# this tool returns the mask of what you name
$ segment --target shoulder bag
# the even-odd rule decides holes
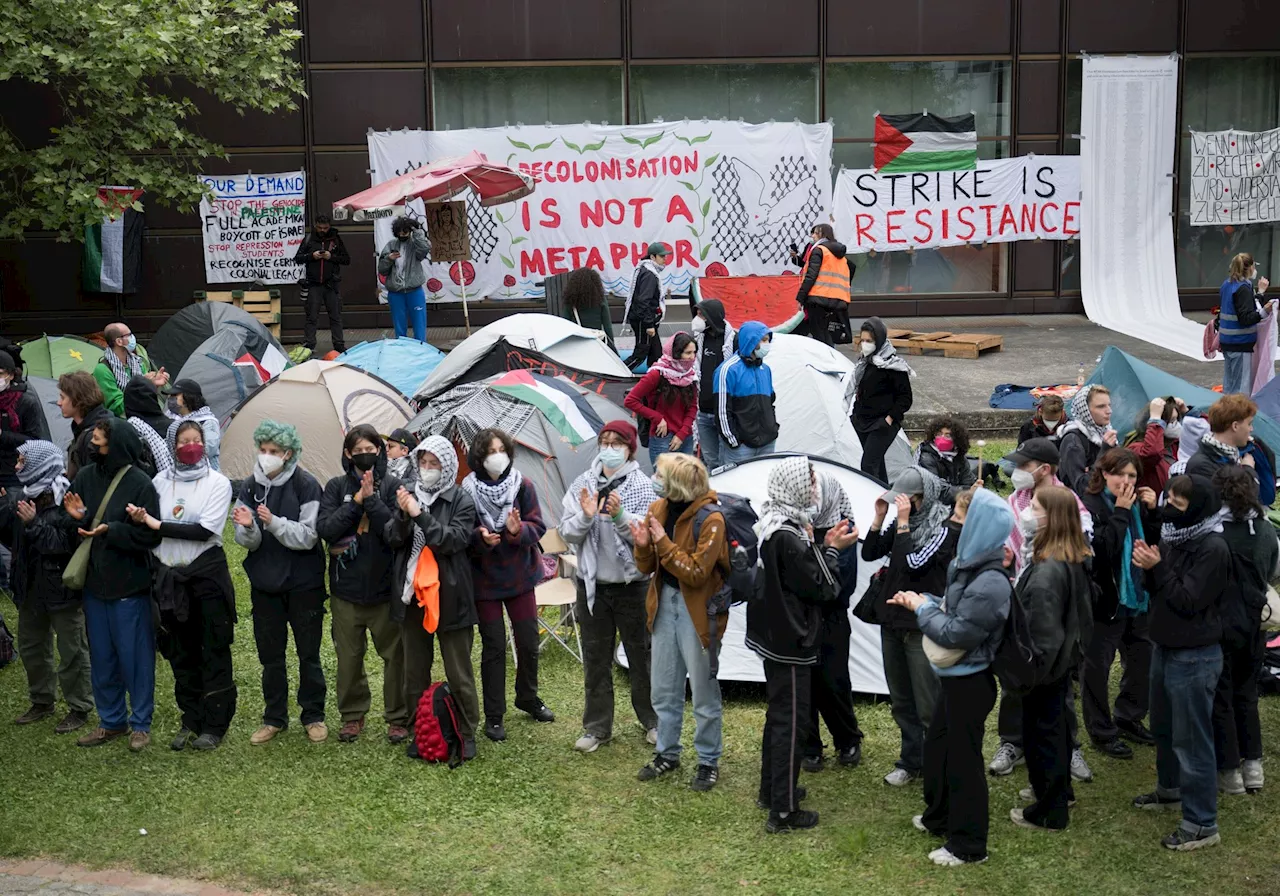
[[[922,639],[923,650],[928,660],[937,668],[949,668],[956,665],[968,653],[966,649],[942,647],[926,635]],[[941,604],[941,610],[946,613],[946,598],[944,597]]]
[[[68,562],[62,576],[63,586],[73,590],[83,590],[87,576],[93,539],[89,537],[84,537]],[[100,524],[107,505],[125,474],[131,469],[133,465],[126,465],[116,473],[103,496],[89,530],[97,528]]]

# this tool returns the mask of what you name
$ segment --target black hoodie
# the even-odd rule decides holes
[[[313,229],[301,243],[295,255],[295,264],[305,264],[305,279],[310,283],[319,284],[336,283],[341,280],[340,266],[350,264],[350,258],[337,228],[331,225],[324,235],[319,234]],[[329,251],[332,256],[329,260],[311,258],[312,253],[317,251]]]
[[[1164,539],[1160,546],[1162,560],[1146,573],[1146,586],[1150,595],[1149,612],[1149,639],[1157,646],[1167,649],[1197,648],[1219,643],[1222,637],[1221,606],[1226,594],[1237,588],[1230,548],[1222,533],[1211,532],[1175,545]],[[1218,513],[1221,503],[1210,484],[1195,478],[1188,509],[1174,525],[1181,529],[1192,528]]]
[[[89,410],[80,423],[71,422],[73,438],[68,454],[67,476],[73,480],[81,468],[92,465],[96,449],[91,445],[92,432],[98,422],[118,419],[102,403]]]
[[[887,416],[892,417],[895,425],[901,426],[903,419],[912,406],[913,398],[909,373],[877,367],[868,358],[865,371],[858,384],[853,417],[854,427],[863,433],[883,425],[883,419]],[[886,326],[879,318],[873,317],[865,320],[860,329],[872,332],[875,340],[876,352],[880,350],[888,339]]]
[[[113,599],[149,595],[152,581],[151,550],[162,541],[159,533],[129,520],[125,510],[128,504],[144,507],[152,517],[160,518],[159,499],[151,480],[138,465],[143,453],[142,441],[129,423],[108,414],[108,424],[111,428],[108,455],[102,456],[94,450],[93,461],[82,467],[72,483],[71,491],[83,500],[86,511],[80,527],[88,530],[113,478],[122,467],[131,465],[112,495],[101,518],[108,527],[106,534],[93,537],[89,567],[84,590],[86,594],[99,599]]]
[[[834,240],[824,240],[813,246],[810,251],[802,282],[795,300],[802,305],[809,300],[809,294],[817,279],[823,262],[823,253],[816,250],[820,247],[832,253],[835,258],[842,259],[846,256],[846,245]],[[850,279],[854,276],[855,267],[852,262],[847,262]],[[815,301],[820,300],[816,296]]]
[[[696,317],[700,310],[708,324],[701,338],[701,350],[699,360],[698,409],[701,413],[717,414],[718,405],[714,390],[714,375],[716,370],[730,354],[725,351],[726,316],[723,304],[718,300],[710,299],[700,302],[694,302],[692,289],[690,296],[690,310]]]
[[[394,553],[402,544],[388,539],[400,532],[389,525],[396,506],[396,493],[402,484],[396,477],[388,475],[386,452],[382,446],[374,469],[375,493],[361,504],[354,502],[354,495],[360,489],[362,475],[344,454],[342,462],[345,473],[328,480],[321,497],[316,526],[317,533],[329,546],[329,578],[331,594],[357,604],[373,605],[399,598],[401,590],[394,581]],[[361,525],[361,520],[367,516],[367,525]]]
[[[149,425],[161,439],[167,439],[167,434],[171,421],[161,410],[159,402],[158,391],[154,384],[143,375],[131,377],[123,391],[123,401],[126,418],[139,418]]]

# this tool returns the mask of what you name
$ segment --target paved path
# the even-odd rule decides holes
[[[49,893],[86,894],[93,896],[156,896],[161,893],[170,896],[248,896],[247,891],[236,891],[196,881],[110,870],[93,870],[80,866],[66,865],[38,860],[19,861],[0,859],[0,896],[24,896]]]

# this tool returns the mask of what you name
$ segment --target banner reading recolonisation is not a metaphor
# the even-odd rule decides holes
[[[687,121],[635,126],[584,125],[371,133],[368,138],[373,185],[431,161],[479,150],[489,158],[529,173],[538,181],[534,194],[516,202],[485,209],[470,195],[467,202],[472,261],[428,265],[427,294],[431,301],[457,301],[465,284],[467,295],[516,298],[539,293],[538,282],[581,266],[599,270],[609,292],[625,296],[648,241],[663,241],[674,254],[662,280],[674,293],[685,293],[692,278],[713,274],[778,274],[787,269],[790,242],[804,244],[812,224],[830,218],[832,129],[828,124]],[[378,249],[391,237],[390,220],[374,222]],[[421,204],[413,203],[410,210],[421,215]]]
[[[1197,226],[1260,223],[1280,220],[1280,128],[1262,132],[1224,131],[1191,133],[1191,193],[1190,224]]]
[[[304,270],[292,260],[305,236],[305,172],[294,171],[271,174],[249,174],[230,176],[203,176],[199,179],[212,190],[213,198],[202,198],[200,206],[206,277],[208,283],[244,283],[254,281],[266,283],[296,283]]]
[[[842,170],[836,179],[834,220],[837,235],[853,252],[898,251],[991,242],[1043,239],[1064,240],[1080,234],[1080,165],[1078,156],[1030,156],[978,162],[974,170],[887,173],[870,170]]]

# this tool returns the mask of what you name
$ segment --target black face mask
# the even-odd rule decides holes
[[[351,455],[351,461],[353,466],[362,473],[373,469],[377,463],[378,455],[374,453],[366,453]]]
[[[1172,505],[1166,503],[1161,510],[1162,520],[1172,525],[1177,528],[1183,528],[1190,520],[1191,514],[1190,510],[1184,511],[1178,509]]]

